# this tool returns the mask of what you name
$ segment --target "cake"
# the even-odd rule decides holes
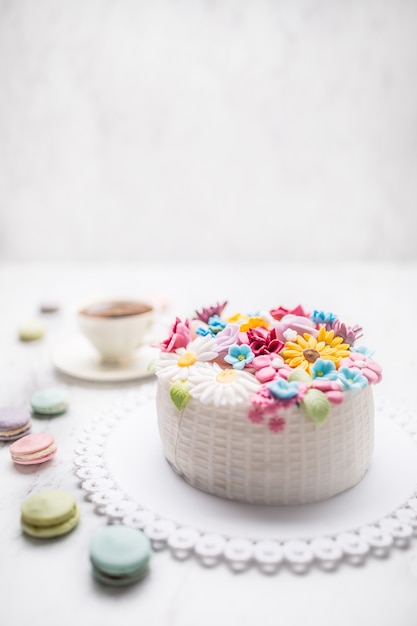
[[[381,367],[372,357],[372,351],[357,342],[363,336],[362,327],[343,323],[336,314],[319,310],[307,311],[300,304],[293,309],[283,307],[252,313],[226,313],[228,302],[223,302],[197,311],[187,319],[175,318],[166,339],[158,345],[159,351],[154,363],[158,427],[165,457],[176,473],[195,488],[222,498],[257,504],[274,505],[304,504],[324,500],[353,487],[363,478],[371,461],[374,443],[374,410],[372,386],[381,380]]]

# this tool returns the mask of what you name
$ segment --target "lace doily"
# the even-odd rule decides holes
[[[260,522],[264,509],[221,500],[190,487],[167,466],[158,439],[154,405],[155,383],[145,383],[134,392],[124,393],[92,419],[79,434],[74,463],[81,487],[93,505],[95,512],[106,517],[110,523],[120,523],[141,529],[151,540],[154,550],[169,549],[176,559],[184,560],[192,556],[207,568],[225,562],[233,571],[242,571],[254,566],[263,573],[274,574],[283,566],[295,573],[304,573],[314,566],[335,571],[341,563],[361,564],[369,557],[387,557],[392,549],[408,547],[417,531],[417,493],[414,478],[417,472],[417,418],[404,409],[379,402],[376,406],[376,419],[382,415],[393,427],[397,436],[398,460],[391,458],[391,465],[399,466],[402,476],[392,477],[390,493],[389,473],[381,477],[385,494],[375,505],[363,513],[366,484],[339,495],[338,507],[326,502],[302,506],[299,514],[296,507],[278,507],[284,524],[270,523],[268,512],[277,511],[276,507],[268,508],[265,525]],[[136,447],[143,428],[148,429],[142,443],[143,451],[153,443],[157,446],[156,454],[143,457],[140,475],[128,475],[137,460]],[[171,510],[165,502],[168,488],[165,478],[181,491],[182,504]],[[357,497],[359,516],[343,516],[343,502]],[[377,473],[386,465],[384,457],[375,467],[369,480],[378,481]],[[319,520],[325,510],[330,519],[324,524]],[[246,518],[242,514],[250,510],[259,515]],[[125,441],[131,441],[131,452],[125,450]],[[314,526],[314,514],[320,522]],[[302,520],[300,527],[293,522]],[[400,497],[402,501],[392,503]],[[153,482],[146,477],[153,476]]]

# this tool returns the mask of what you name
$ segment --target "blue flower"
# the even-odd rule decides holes
[[[293,381],[289,382],[284,379],[278,379],[268,384],[268,388],[275,397],[281,399],[290,399],[299,394],[299,385],[297,381]]]
[[[310,316],[311,320],[315,323],[318,324],[322,324],[331,323],[337,319],[337,316],[334,314],[329,312],[327,313],[323,311],[315,310],[314,311]]]
[[[335,365],[332,361],[318,358],[311,367],[311,372],[312,378],[323,378],[329,380],[337,380],[338,376]]]
[[[374,352],[375,351],[370,349],[365,346],[353,347],[355,346],[350,346],[350,351],[352,352],[356,352],[360,353],[369,358],[373,357]]]
[[[232,365],[234,369],[241,370],[254,359],[255,355],[247,344],[237,345],[239,344],[235,344],[229,348],[228,353],[224,358],[226,362]]]
[[[209,335],[213,337],[215,336],[213,332],[208,328],[202,327],[198,327],[196,331],[195,330],[196,335],[203,336],[203,337]]]
[[[356,368],[351,368],[343,366],[339,368],[338,373],[338,377],[342,383],[345,388],[352,389],[362,389],[368,385],[368,381],[366,377],[361,373],[360,369]]]
[[[226,327],[226,322],[225,322],[217,315],[213,315],[215,316],[211,316],[208,320],[208,324],[210,329],[213,334],[214,335],[215,335]]]

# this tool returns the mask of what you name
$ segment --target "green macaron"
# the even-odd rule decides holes
[[[80,515],[80,511],[74,496],[69,492],[62,490],[45,490],[32,495],[25,499],[21,507],[21,525],[24,532],[36,538],[50,538],[60,536],[66,534],[75,528],[78,523]]]
[[[94,577],[101,583],[112,586],[120,586],[129,585],[139,581],[146,575],[151,555],[151,545],[147,536],[140,530],[118,524],[104,527],[95,533],[90,544],[90,559],[92,563]]]
[[[67,410],[69,403],[69,395],[67,390],[63,387],[50,387],[38,391],[33,394],[30,401],[33,412],[40,415],[52,416],[62,414]]]

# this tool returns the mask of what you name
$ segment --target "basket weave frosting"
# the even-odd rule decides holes
[[[287,409],[286,429],[277,436],[261,426],[247,420],[248,405],[243,403],[234,407],[217,408],[191,399],[183,411],[177,411],[169,396],[169,383],[158,379],[156,397],[159,429],[165,456],[175,471],[194,487],[220,497],[251,503],[275,505],[303,504],[323,500],[354,486],[362,479],[371,461],[374,442],[374,413],[372,387],[349,392],[342,404],[333,406],[327,421],[319,426],[307,420],[302,410],[296,406]]]

